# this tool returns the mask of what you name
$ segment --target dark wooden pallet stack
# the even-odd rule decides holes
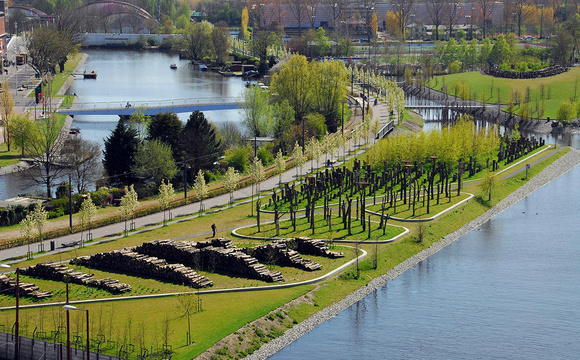
[[[289,248],[295,249],[300,254],[320,256],[331,258],[337,258],[344,257],[344,253],[340,252],[331,251],[325,243],[321,240],[311,239],[307,237],[298,237],[300,238],[288,239],[280,240],[280,242],[285,242]]]
[[[132,248],[128,248],[109,252],[100,253],[90,256],[84,256],[71,260],[71,264],[97,268],[109,269],[149,276],[160,278],[190,286],[196,288],[201,288],[209,286],[213,286],[213,282],[206,277],[199,274],[190,268],[180,264],[168,264],[165,260],[135,252]]]
[[[53,280],[62,281],[69,281],[73,283],[105,290],[114,294],[119,294],[131,291],[131,286],[127,284],[118,282],[119,280],[108,278],[96,279],[93,274],[88,274],[71,269],[62,263],[50,262],[45,262],[23,269],[22,272],[27,275]]]
[[[29,283],[20,282],[19,287],[19,295],[22,296],[31,297],[39,299],[45,298],[53,296],[52,292],[45,291],[41,291],[35,284]],[[5,293],[16,294],[16,279],[7,276],[3,274],[0,274],[0,292]]]
[[[256,259],[248,255],[233,245],[233,243],[227,237],[205,242],[193,242],[189,241],[177,242],[166,240],[147,242],[135,248],[136,252],[165,259],[170,262],[181,262],[198,270],[211,271],[221,271],[233,273],[247,277],[262,280],[268,282],[284,281],[281,272],[271,272]]]
[[[253,256],[263,263],[270,263],[282,266],[288,266],[297,268],[308,271],[313,271],[321,269],[321,265],[311,260],[302,258],[297,251],[288,248],[284,241],[276,241],[272,243],[251,248],[243,249],[243,251]]]

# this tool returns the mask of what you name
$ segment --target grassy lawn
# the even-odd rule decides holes
[[[452,84],[456,82],[460,83],[465,82],[469,89],[470,94],[476,93],[476,100],[480,101],[483,93],[487,102],[497,104],[498,102],[498,88],[499,90],[499,104],[508,104],[510,93],[518,92],[522,101],[525,96],[528,87],[530,91],[530,105],[533,112],[532,117],[538,117],[538,112],[536,112],[536,98],[541,105],[541,92],[542,84],[544,87],[544,96],[545,112],[541,118],[556,118],[558,105],[564,100],[573,99],[575,96],[575,88],[578,89],[578,96],[580,96],[580,88],[577,87],[580,76],[580,68],[574,67],[567,72],[556,76],[546,78],[534,79],[511,79],[497,78],[485,75],[478,72],[470,72],[439,76],[432,79],[427,85],[437,90],[441,90],[443,84],[447,85],[448,92],[453,96]],[[520,108],[516,106],[515,110],[517,114]]]
[[[335,210],[332,217],[332,230],[331,232],[323,216],[318,214],[314,216],[315,220],[315,228],[314,235],[309,224],[304,216],[300,217],[296,219],[296,232],[293,231],[293,227],[290,220],[280,221],[280,233],[279,237],[294,237],[307,236],[311,238],[334,240],[342,240],[346,239],[353,240],[368,240],[368,229],[363,232],[361,222],[356,219],[354,210],[352,210],[351,227],[351,231],[352,235],[348,236],[348,230],[344,228],[341,217],[335,216],[339,213]],[[385,240],[390,239],[404,232],[402,227],[388,226],[384,236],[382,233],[382,229],[378,229],[378,224],[373,222],[371,225],[372,230],[370,239],[374,240],[376,239]],[[270,237],[276,236],[274,223],[261,225],[261,232],[257,232],[257,226],[240,229],[238,233],[244,235]]]
[[[461,193],[459,197],[456,190],[451,191],[451,197],[445,197],[444,191],[440,195],[439,204],[437,204],[437,191],[435,188],[434,195],[434,199],[430,200],[429,213],[427,215],[427,198],[423,203],[423,196],[421,196],[421,200],[415,203],[415,215],[413,216],[413,205],[408,200],[406,205],[402,200],[397,200],[395,212],[395,201],[392,208],[388,202],[385,204],[385,214],[403,219],[418,219],[431,217],[447,209],[463,200],[468,198],[469,194]],[[367,209],[381,214],[382,205],[378,203],[375,205],[371,205],[367,206]]]
[[[8,152],[6,143],[0,143],[0,166],[4,166],[14,164],[19,162],[22,154],[22,150],[18,147],[13,145]]]
[[[284,313],[295,323],[300,322],[323,308],[336,302],[356,289],[368,283],[372,278],[382,275],[395,266],[483,213],[504,197],[525,183],[525,174],[519,174],[500,183],[493,193],[491,201],[482,200],[482,193],[478,184],[465,185],[465,191],[475,194],[477,198],[424,225],[424,237],[422,242],[417,241],[418,224],[406,223],[412,234],[396,242],[381,245],[361,244],[360,247],[368,252],[369,256],[360,263],[360,277],[356,276],[356,267],[351,267],[340,275],[317,286],[304,286],[288,289],[222,294],[201,294],[203,311],[191,315],[193,345],[186,346],[187,319],[177,297],[84,304],[80,307],[91,310],[91,334],[103,334],[106,339],[115,341],[115,348],[104,349],[110,353],[116,353],[122,343],[134,344],[137,352],[130,355],[135,359],[140,347],[148,348],[152,345],[159,349],[166,339],[172,347],[174,359],[189,359],[197,355],[226,335],[235,332],[240,340],[234,351],[246,352],[240,348],[246,343],[254,349],[276,336],[280,335],[282,331],[273,329],[266,331],[256,329],[249,332],[237,330],[245,324],[267,314],[272,310],[316,288],[309,296],[310,301],[304,301],[288,308]],[[220,222],[220,229],[236,224],[256,221],[247,217],[249,204],[195,220],[187,221],[143,234],[63,254],[50,256],[65,259],[77,254],[102,251],[154,239],[172,238],[207,231],[213,221]],[[24,333],[30,335],[35,327],[48,333],[63,324],[65,317],[61,306],[27,309],[21,311],[21,326]],[[136,292],[168,291],[185,287],[140,278],[134,287]],[[85,327],[81,312],[71,312],[71,327],[74,335],[82,336]],[[72,299],[96,297],[97,291],[78,286],[71,286]],[[530,169],[530,179],[557,158],[565,154],[565,149]],[[14,320],[14,311],[1,311],[0,324],[9,330]],[[237,358],[242,355],[231,355],[224,349],[222,354],[215,354],[215,359]],[[115,278],[125,282],[136,281],[128,275],[113,274]],[[54,282],[56,288],[60,287],[57,296],[62,297],[63,284]],[[247,241],[236,241],[241,246],[249,245]],[[206,235],[199,235],[192,238],[205,239]],[[90,270],[100,277],[106,274]],[[353,258],[352,248],[347,256]],[[19,265],[39,261],[35,259]],[[10,303],[13,298],[7,297]]]
[[[50,86],[50,95],[53,97],[57,97],[58,92],[64,84],[76,67],[82,58],[83,53],[78,53],[74,54],[70,54],[64,68],[64,72],[58,72],[54,76],[52,82]],[[49,89],[48,84],[44,84],[42,89],[44,94],[49,94]],[[35,96],[34,92],[29,93],[29,97],[33,97]]]

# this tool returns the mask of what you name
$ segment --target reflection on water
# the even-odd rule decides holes
[[[98,72],[98,79],[92,80],[76,78],[67,94],[76,94],[79,102],[86,103],[118,101],[154,101],[172,99],[200,98],[210,99],[239,96],[245,87],[245,82],[239,77],[224,77],[214,72],[202,72],[188,61],[179,60],[178,56],[160,52],[99,49],[87,49],[88,58],[82,70]],[[117,116],[79,116],[75,117],[72,126],[80,128],[82,137],[103,144],[103,140],[110,135],[118,120]],[[31,186],[24,175],[17,173],[0,177],[0,199],[9,198],[21,193],[44,194],[43,186]],[[226,110],[224,111],[212,111],[204,113],[207,118],[217,124],[227,121],[239,122],[239,114],[237,110]],[[190,114],[177,114],[181,120],[186,122]],[[179,69],[173,70],[168,66],[175,62]]]
[[[316,359],[564,359],[577,358],[580,348],[577,336],[580,331],[580,312],[575,305],[580,294],[580,261],[580,246],[575,226],[580,220],[577,205],[580,200],[580,168],[577,167],[527,197],[481,226],[403,274],[364,299],[308,333],[272,357],[276,360],[301,358]]]

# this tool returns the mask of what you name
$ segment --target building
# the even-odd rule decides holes
[[[395,5],[391,3],[376,3],[368,9],[359,3],[352,3],[339,8],[338,4],[333,5],[321,3],[309,6],[302,4],[301,9],[298,5],[278,4],[263,4],[250,11],[250,23],[255,19],[260,27],[272,27],[280,25],[287,30],[318,28],[332,29],[347,28],[350,34],[365,34],[368,30],[368,23],[366,19],[376,12],[379,28],[386,29],[386,16],[389,11],[397,12]],[[473,29],[481,29],[480,4],[474,1],[469,2],[457,2],[453,22],[453,29],[469,26]],[[433,20],[430,14],[428,3],[416,3],[410,9],[407,24],[433,25]],[[486,28],[501,28],[503,24],[504,3],[500,1],[496,1],[491,5],[490,12],[486,20]],[[441,25],[449,26],[447,17],[443,15]]]
[[[1,0],[0,0],[0,59],[3,59],[6,54],[6,23],[7,5],[7,1]]]

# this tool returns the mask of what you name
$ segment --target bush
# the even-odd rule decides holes
[[[64,198],[59,198],[46,203],[45,208],[49,213],[52,212],[56,212],[60,211],[63,215],[65,214],[69,214],[69,198],[67,197],[62,197]]]
[[[309,130],[309,138],[313,135],[317,137],[320,141],[325,135],[327,131],[326,120],[324,116],[320,114],[316,113],[314,114],[309,114],[306,118],[306,129]]]
[[[263,165],[267,166],[273,163],[274,157],[272,153],[273,146],[274,145],[270,143],[261,147],[257,152],[257,157],[261,160]]]
[[[449,66],[449,74],[455,74],[460,72],[462,67],[462,62],[458,60],[454,60]]]
[[[246,171],[249,161],[248,148],[244,147],[239,147],[229,150],[226,154],[225,163],[226,161],[227,166],[230,166],[242,173]]]
[[[55,196],[58,198],[68,197],[69,193],[69,190],[70,186],[68,182],[63,182],[57,187]]]
[[[571,118],[574,116],[575,112],[575,108],[573,104],[568,100],[564,100],[559,104],[557,112],[557,119],[561,122],[565,124],[570,124],[571,122]]]
[[[158,194],[159,190],[155,183],[150,182],[152,183],[139,184],[141,185],[136,185],[135,191],[137,192],[138,196],[138,197],[142,199],[151,197]]]
[[[218,178],[218,176],[213,172],[209,171],[205,171],[204,173],[203,171],[205,182],[206,180],[206,184],[210,184],[209,183],[217,180]],[[198,174],[194,175],[197,176],[197,175]]]
[[[110,192],[111,192],[113,199],[120,199],[125,195],[125,191],[124,187],[123,189],[116,188],[112,188]]]
[[[102,207],[109,205],[107,201],[107,199],[110,194],[110,192],[108,188],[102,187],[96,191],[92,193],[91,194],[91,198],[93,202],[96,206],[104,206]]]

